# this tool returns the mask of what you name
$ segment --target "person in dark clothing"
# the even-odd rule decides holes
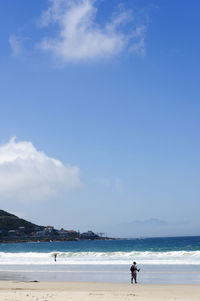
[[[130,269],[131,273],[131,282],[133,285],[133,278],[135,282],[136,284],[137,282],[137,272],[138,272],[141,270],[137,268],[136,262],[133,262],[133,263]]]

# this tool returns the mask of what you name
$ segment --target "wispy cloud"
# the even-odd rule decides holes
[[[9,43],[12,51],[13,56],[15,56],[15,57],[19,55],[19,53],[20,55],[22,50],[21,45],[21,39],[15,35],[13,34],[14,35],[10,35],[9,39]]]
[[[124,189],[124,183],[123,179],[119,178],[114,179],[110,179],[105,177],[98,177],[100,178],[96,178],[92,181],[96,184],[102,186],[102,187],[111,189],[118,193],[122,193]]]
[[[57,197],[70,190],[79,189],[81,186],[79,175],[79,168],[76,166],[66,165],[56,159],[50,157],[36,149],[31,142],[24,141],[16,142],[15,138],[13,138],[6,144],[0,146],[0,200],[7,200],[27,202],[36,202],[54,198]]]
[[[102,186],[107,188],[111,187],[111,183],[110,179],[106,178],[97,178],[93,180],[94,182],[95,183]]]
[[[42,15],[40,22],[40,26],[48,26],[53,24],[57,26],[57,30],[54,36],[44,36],[38,47],[45,52],[49,52],[64,62],[75,62],[87,60],[91,60],[110,57],[119,53],[125,50],[129,50],[139,55],[144,55],[145,51],[145,46],[144,37],[146,29],[144,25],[140,26],[135,26],[132,12],[122,8],[112,14],[109,23],[98,24],[96,17],[98,10],[97,4],[100,0],[49,0],[49,7]],[[127,30],[127,24],[129,24],[129,30]]]

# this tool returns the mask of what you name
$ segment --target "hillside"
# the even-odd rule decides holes
[[[82,233],[72,230],[66,230],[62,228],[59,230],[54,229],[54,227],[50,226],[39,226],[35,224],[20,218],[15,215],[2,210],[0,210],[0,243],[15,242],[15,243],[20,242],[31,242],[40,241],[44,242],[49,241],[59,241],[86,240],[107,239],[107,237],[101,237],[97,234],[91,231],[86,232]]]
[[[37,225],[25,220],[18,217],[5,211],[1,210],[0,211],[0,230],[5,230],[7,231],[12,230],[16,230],[20,227],[25,227],[25,233],[28,234],[32,232],[37,228],[41,230],[42,229],[45,227],[39,226]]]

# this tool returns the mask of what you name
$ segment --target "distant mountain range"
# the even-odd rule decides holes
[[[135,220],[128,222],[124,222],[106,227],[106,230],[109,234],[109,236],[114,237],[124,237],[128,238],[139,237],[153,237],[158,236],[156,237],[168,236],[172,236],[193,235],[194,231],[191,224],[186,221],[181,221],[183,222],[177,221],[171,222],[163,220],[156,218],[149,218],[151,219],[143,220]]]
[[[40,230],[44,229],[44,226],[39,226],[35,224],[20,218],[14,215],[3,210],[0,210],[0,230],[4,230],[7,231],[12,230],[16,230],[20,228],[18,227],[24,227],[25,229],[25,233],[28,234],[32,232],[36,229]]]

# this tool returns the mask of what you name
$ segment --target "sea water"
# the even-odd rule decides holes
[[[61,281],[75,281],[130,282],[130,266],[134,260],[136,261],[141,270],[138,274],[138,279],[140,283],[200,283],[200,237],[175,237],[173,238],[153,238],[137,239],[115,240],[96,240],[61,242],[48,242],[20,243],[0,244],[0,279]],[[57,254],[56,262],[54,257]]]

